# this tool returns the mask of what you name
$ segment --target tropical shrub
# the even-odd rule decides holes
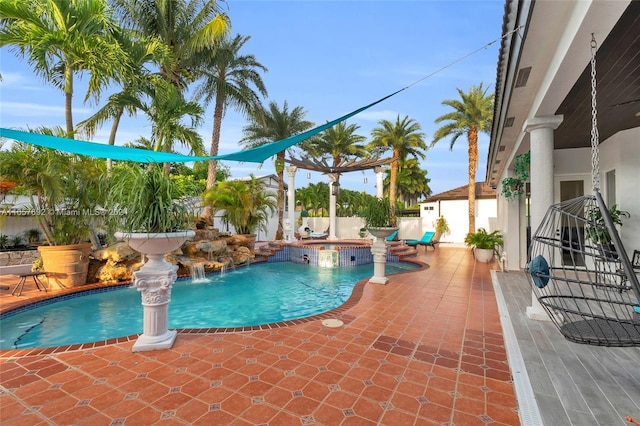
[[[194,206],[187,196],[191,192],[184,182],[176,182],[168,176],[160,164],[154,163],[144,167],[137,165],[116,165],[112,172],[111,183],[107,198],[108,225],[111,230],[130,233],[135,232],[160,233],[174,232],[189,229],[192,224]]]
[[[29,195],[31,201],[28,211],[37,218],[48,245],[60,245],[75,244],[87,241],[89,232],[96,217],[96,207],[103,204],[105,193],[105,185],[106,167],[103,161],[85,157],[63,153],[52,149],[43,148],[16,141],[9,150],[4,151],[0,157],[0,180],[20,182],[19,190]],[[39,133],[58,135],[63,129],[38,129]]]
[[[277,212],[277,199],[276,194],[268,190],[265,182],[259,180],[251,174],[249,181],[235,180],[216,182],[216,186],[206,191],[202,197],[206,205],[212,207],[213,213],[224,212],[222,216],[223,223],[233,226],[238,234],[254,234],[257,230],[268,231],[267,226],[269,218]]]
[[[498,230],[488,233],[485,228],[479,228],[477,232],[473,233],[468,233],[464,241],[466,245],[472,248],[487,249],[494,250],[495,252],[497,246],[503,246],[504,244],[503,237]]]

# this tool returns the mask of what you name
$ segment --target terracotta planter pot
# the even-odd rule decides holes
[[[89,264],[89,256],[92,246],[89,242],[85,244],[81,244],[57,246],[41,246],[37,248],[43,258],[43,267],[47,277],[50,287],[54,284],[61,288],[67,288],[81,286],[86,284]]]

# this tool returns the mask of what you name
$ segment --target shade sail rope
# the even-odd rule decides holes
[[[491,45],[515,32],[520,30],[520,26],[500,37],[467,54],[402,88],[378,100],[329,122],[299,134],[257,147],[228,154],[212,156],[193,156],[112,145],[46,135],[5,128],[0,128],[0,137],[12,139],[43,147],[71,153],[99,158],[146,163],[153,162],[190,162],[214,160],[226,160],[261,163],[267,159],[306,139],[356,115],[365,110],[405,90],[487,48]]]

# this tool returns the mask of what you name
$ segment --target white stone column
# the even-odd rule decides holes
[[[520,256],[521,236],[521,226],[520,215],[521,207],[524,203],[525,196],[519,198],[515,200],[508,200],[501,196],[498,199],[498,215],[501,219],[501,223],[498,225],[498,229],[510,230],[504,234],[504,238],[506,255],[506,270],[519,270],[527,260],[522,261]],[[508,178],[514,175],[513,170],[508,170]],[[503,188],[500,185],[500,190]]]
[[[337,240],[336,231],[336,202],[337,198],[334,194],[333,187],[333,183],[339,181],[339,174],[328,173],[330,184],[329,183],[330,198],[330,202],[329,219],[330,219],[328,240]]]
[[[531,158],[530,165],[531,205],[531,229],[533,235],[543,220],[549,206],[554,203],[554,162],[553,158],[554,146],[554,130],[563,122],[563,115],[557,116],[544,116],[528,119],[522,129],[530,134],[530,153]],[[549,321],[550,319],[542,306],[538,301],[532,289],[532,305],[527,308],[527,316],[531,319]]]
[[[295,216],[295,175],[297,170],[297,166],[288,166],[286,169],[288,176],[288,207],[289,215],[288,213],[289,228],[287,233],[285,236],[285,240],[289,242],[293,241],[295,238],[294,234],[296,229]]]
[[[384,166],[378,166],[374,168],[374,170],[376,174],[376,194],[377,198],[382,199],[383,197],[383,183],[384,173],[386,169]]]
[[[164,260],[165,254],[148,254],[148,260],[142,268],[134,273],[134,285],[141,294],[143,310],[143,334],[139,336],[131,349],[135,352],[171,348],[176,338],[176,330],[168,330],[168,308],[171,297],[171,288],[177,277],[176,272],[178,267],[170,264]]]
[[[374,264],[374,276],[370,278],[369,283],[380,284],[387,284],[389,280],[385,275],[385,267],[388,248],[386,243],[385,238],[398,228],[369,228],[369,232],[377,238],[374,241],[371,248]]]

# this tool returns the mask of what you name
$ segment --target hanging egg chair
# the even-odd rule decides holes
[[[607,207],[599,191],[599,146],[596,117],[595,100],[595,40],[591,40],[592,56],[591,60],[593,125],[591,134],[593,195],[586,195],[551,206],[533,236],[529,251],[527,271],[536,297],[565,338],[573,342],[605,346],[640,346],[640,288],[637,277],[616,229],[611,210],[617,217],[626,213]]]

